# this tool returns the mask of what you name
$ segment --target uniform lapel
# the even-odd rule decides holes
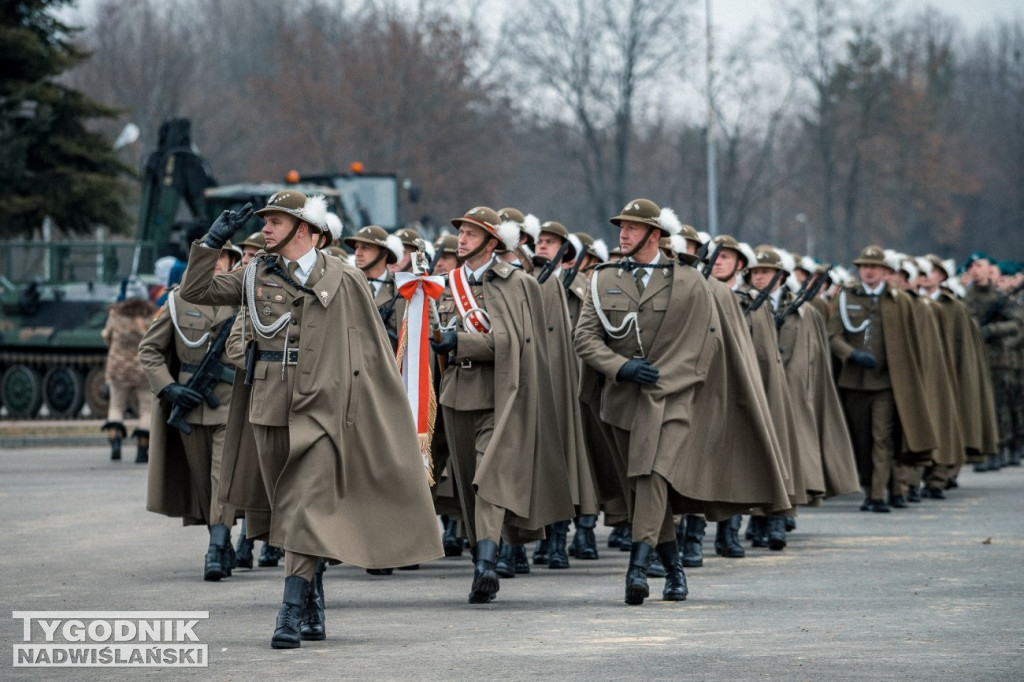
[[[645,302],[652,297],[665,288],[668,287],[671,281],[671,274],[674,268],[650,268],[651,274],[649,278],[643,294],[640,298],[640,302]]]

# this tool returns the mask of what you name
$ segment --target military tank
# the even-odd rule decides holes
[[[158,148],[148,156],[145,167],[139,225],[136,241],[58,241],[50,238],[44,225],[44,240],[0,242],[0,415],[9,419],[45,416],[54,418],[105,417],[107,405],[104,371],[107,350],[101,335],[110,303],[117,299],[125,282],[139,273],[152,272],[152,264],[163,255],[181,251],[181,234],[191,221],[178,219],[184,201],[193,221],[207,222],[203,191],[217,185],[207,164],[191,143],[191,123],[186,119],[170,119],[160,127]],[[139,279],[155,284],[151,275]]]
[[[106,348],[101,335],[108,309],[129,279],[137,279],[156,293],[163,288],[152,273],[157,260],[168,255],[185,258],[189,234],[208,225],[224,209],[236,209],[249,202],[262,207],[276,191],[290,187],[308,194],[324,194],[332,211],[341,216],[344,234],[351,234],[372,221],[390,230],[398,228],[398,181],[394,174],[363,173],[361,164],[354,164],[350,172],[302,177],[292,170],[283,183],[245,183],[219,187],[208,164],[191,142],[191,121],[175,117],[161,124],[158,147],[148,156],[144,169],[138,226],[135,241],[0,241],[0,419],[105,417],[108,403],[105,381]],[[262,221],[254,215],[234,236],[236,242],[262,227]]]

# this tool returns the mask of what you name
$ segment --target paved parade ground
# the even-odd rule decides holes
[[[683,603],[660,602],[661,580],[651,579],[652,599],[639,608],[622,604],[627,553],[605,548],[608,529],[599,527],[599,561],[573,561],[569,571],[535,567],[530,575],[502,581],[496,603],[478,607],[466,603],[473,568],[467,554],[378,578],[354,567],[330,567],[325,576],[328,639],[288,651],[275,651],[268,646],[282,594],[283,568],[241,569],[220,584],[200,579],[207,532],[145,511],[146,472],[143,465],[109,462],[105,446],[24,448],[0,449],[0,586],[4,607],[1,679],[78,679],[195,678],[195,669],[13,668],[12,647],[23,643],[22,621],[10,617],[13,611],[209,611],[193,632],[208,649],[209,665],[198,677],[223,680],[282,679],[547,679],[715,679],[834,680],[838,679],[1021,680],[1024,670],[1024,468],[961,476],[961,486],[942,501],[929,500],[889,514],[860,513],[858,495],[837,499],[802,514],[784,552],[748,548],[745,560],[714,557],[712,524],[704,543],[705,567],[687,570],[691,598]],[[31,643],[45,641],[37,628]]]

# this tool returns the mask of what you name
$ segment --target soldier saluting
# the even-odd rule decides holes
[[[410,565],[443,556],[412,417],[391,349],[362,273],[337,258],[327,257],[313,247],[319,233],[325,229],[326,209],[293,189],[273,195],[259,214],[263,217],[267,255],[255,259],[244,269],[221,275],[212,274],[219,249],[252,209],[222,213],[201,242],[194,242],[180,292],[185,301],[208,305],[241,303],[251,396],[240,401],[238,380],[231,413],[223,466],[224,499],[244,509],[270,508],[269,542],[285,549],[285,592],[271,643],[274,648],[297,648],[303,639],[325,639],[323,588],[318,558],[370,568]],[[256,453],[237,447],[247,421],[252,426]]]

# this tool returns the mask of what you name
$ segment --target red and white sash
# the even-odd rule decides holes
[[[443,278],[400,272],[394,274],[399,294],[408,301],[404,318],[401,326],[397,358],[405,389],[417,430],[419,449],[428,477],[428,482],[433,484],[431,473],[433,467],[430,455],[430,448],[436,416],[436,398],[434,394],[429,357],[429,307],[432,300],[436,300],[444,292]]]
[[[449,282],[451,287],[456,308],[466,331],[473,333],[490,333],[491,325],[489,317],[484,309],[480,307],[467,280],[463,266],[449,272]]]

